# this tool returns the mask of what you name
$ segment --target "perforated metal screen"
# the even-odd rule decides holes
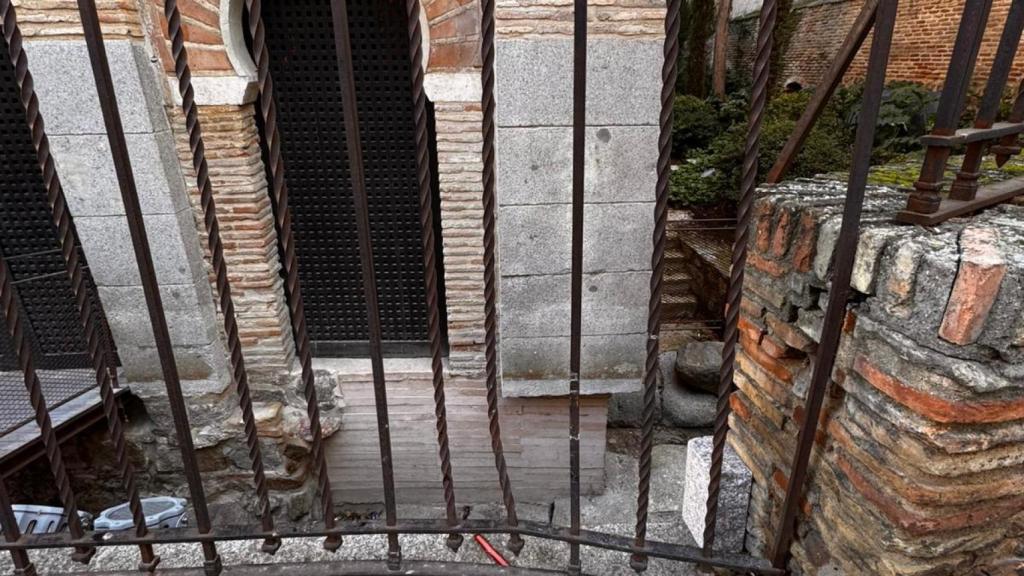
[[[0,38],[0,179],[0,248],[9,267],[19,296],[26,336],[32,345],[34,363],[39,372],[48,406],[53,408],[95,386],[95,378],[91,373],[87,350],[48,204],[46,193],[23,109],[20,103],[17,83],[7,53],[6,43]],[[4,319],[0,316],[0,435],[26,422],[33,417],[25,387]]]
[[[360,348],[351,345],[368,339],[358,247],[347,158],[346,142],[329,0],[279,0],[265,3],[264,14],[271,65],[278,102],[280,126],[308,330],[317,355],[344,355]],[[387,342],[416,344],[426,340],[426,317],[418,209],[414,130],[404,3],[373,0],[352,0],[348,2],[371,223],[384,338]]]

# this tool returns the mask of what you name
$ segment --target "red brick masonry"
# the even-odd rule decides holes
[[[928,229],[893,224],[890,218],[906,199],[891,189],[875,189],[869,193],[852,284],[855,290],[814,453],[793,560],[804,574],[818,574],[823,567],[834,567],[849,575],[948,575],[1015,574],[1024,555],[1024,267],[1024,206],[1003,206],[979,216]],[[763,554],[772,541],[793,454],[830,281],[831,259],[840,221],[843,186],[839,182],[803,180],[767,189],[758,200],[741,334],[731,440],[756,477],[746,545]]]

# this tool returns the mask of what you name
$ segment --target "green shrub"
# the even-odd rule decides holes
[[[884,163],[907,153],[920,149],[919,139],[929,130],[934,120],[939,94],[919,84],[908,82],[892,82],[886,86],[879,112],[879,117],[876,129],[872,159],[873,163]],[[840,90],[836,99],[851,133],[855,131],[859,116],[864,85],[858,84]]]
[[[707,147],[711,141],[720,131],[718,119],[718,113],[714,105],[706,100],[691,95],[681,95],[676,97],[674,104],[673,117],[673,155],[678,158],[687,158],[693,150]]]

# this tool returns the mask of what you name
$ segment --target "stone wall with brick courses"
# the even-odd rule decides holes
[[[900,3],[887,77],[889,81],[900,80],[918,82],[939,90],[944,81],[965,0],[913,0]],[[779,75],[780,82],[797,78],[805,88],[817,85],[827,70],[863,4],[863,0],[812,0],[796,7],[797,28],[784,60],[785,68]],[[974,89],[981,91],[993,60],[1011,0],[994,0],[974,75]],[[752,61],[757,12],[733,21],[730,40],[732,55],[729,63],[742,62],[747,74]],[[870,35],[844,78],[847,83],[862,80],[866,72]],[[1024,73],[1024,54],[1019,54],[1013,66],[1010,83],[1016,82]]]
[[[13,0],[22,34],[27,38],[66,39],[81,39],[83,34],[76,0]],[[137,0],[96,0],[97,10],[105,39],[138,39],[143,37],[143,29],[140,20]]]
[[[818,574],[827,566],[846,574],[909,575],[1010,574],[1024,551],[1024,345],[1024,317],[1020,305],[1024,292],[1024,206],[1005,206],[931,228],[897,225],[891,219],[905,201],[904,193],[882,188],[869,191],[852,282],[853,291],[836,365],[816,439],[793,552],[794,566],[803,574]],[[752,552],[769,555],[787,482],[825,308],[845,186],[840,182],[803,180],[763,190],[757,201],[742,320],[730,440],[754,474],[755,481],[746,544]]]
[[[294,345],[278,255],[278,242],[264,165],[261,159],[259,138],[252,103],[240,106],[204,106],[199,109],[217,212],[239,328],[239,334],[250,379],[255,384],[277,384],[294,369]],[[167,109],[176,135],[176,145],[188,185],[189,195],[203,247],[212,289],[215,285],[200,199],[182,114],[177,106]],[[214,300],[221,315],[219,300],[214,292]]]
[[[503,38],[550,36],[573,37],[573,0],[496,0],[497,35]],[[588,0],[588,35],[593,36],[654,37],[664,37],[665,0]]]

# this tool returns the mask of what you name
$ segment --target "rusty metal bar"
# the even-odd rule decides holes
[[[737,225],[732,250],[730,273],[725,310],[724,342],[715,422],[713,434],[712,451],[703,540],[703,551],[706,558],[713,555],[722,470],[730,409],[729,399],[735,388],[734,374],[739,322],[752,215],[752,207],[756,188],[761,128],[763,123],[768,97],[773,34],[778,8],[776,0],[765,0],[761,10],[753,74],[753,85],[740,193],[737,209]]]
[[[744,554],[721,553],[710,559],[704,558],[700,549],[692,546],[649,540],[642,549],[634,546],[631,537],[584,530],[577,536],[573,536],[568,529],[555,527],[545,522],[522,521],[516,529],[508,528],[506,520],[464,520],[457,530],[463,534],[514,534],[568,543],[577,542],[585,546],[688,563],[699,563],[746,574],[781,576],[784,572],[769,565],[767,561]],[[128,532],[93,534],[80,543],[65,533],[26,536],[14,543],[0,543],[0,551],[63,548],[77,544],[94,545],[98,547],[117,546],[142,542],[160,544],[250,540],[270,536],[260,530],[259,526],[222,526],[207,534],[200,534],[194,528],[154,531],[146,538],[140,538]],[[446,520],[406,520],[394,526],[378,521],[338,521],[336,528],[330,530],[316,529],[281,532],[280,538],[304,538],[331,535],[420,534],[445,534],[452,531]]]
[[[863,6],[824,78],[816,90],[764,181],[769,184],[779,183],[785,176],[803,145],[829,101],[841,83],[846,72],[863,45],[874,24],[879,0],[868,0]]]
[[[196,523],[200,532],[208,533],[212,527],[188,419],[188,412],[184,399],[145,226],[117,102],[116,95],[94,0],[77,0],[91,64],[119,185],[157,349],[192,502]],[[210,576],[217,576],[223,569],[213,541],[203,542],[204,570]]]
[[[205,153],[205,145],[193,88],[184,32],[177,0],[166,0],[164,7],[178,87],[182,100],[181,104],[199,191],[204,224],[210,249],[216,290],[221,307],[233,382],[236,387],[254,479],[259,508],[259,515],[264,531],[275,532],[261,448],[257,430],[234,304],[213,193],[213,186]],[[271,538],[263,542],[262,551],[269,554],[275,554],[281,544],[280,538]]]
[[[319,403],[312,366],[312,357],[306,324],[290,209],[288,205],[288,189],[281,146],[281,137],[277,121],[278,113],[270,67],[270,57],[266,42],[261,0],[246,0],[252,44],[252,54],[257,67],[257,81],[260,96],[258,106],[264,123],[263,136],[268,154],[267,166],[270,176],[271,197],[275,208],[275,222],[282,268],[285,278],[285,294],[288,303],[297,356],[301,367],[301,380],[306,401],[312,439],[311,450],[325,528],[332,529],[336,523],[331,488],[323,446],[323,435],[319,412]],[[342,546],[341,534],[329,534],[323,545],[327,551],[336,551]]]
[[[6,488],[6,481],[0,476],[0,525],[2,529],[5,541],[9,544],[20,542],[21,535],[9,495]],[[37,572],[26,550],[22,549],[11,549],[10,553],[14,567],[14,576],[36,576]]]
[[[993,0],[966,0],[937,112],[932,134],[946,137],[955,133],[971,80],[978,53]],[[941,202],[940,194],[945,167],[952,149],[946,147],[928,147],[920,176],[908,200],[907,211],[924,214],[929,214],[937,211]]]
[[[366,305],[376,413],[383,481],[386,523],[393,527],[397,522],[396,496],[385,376],[383,363],[382,336],[376,274],[374,264],[367,190],[366,185],[351,42],[346,0],[331,0],[332,19],[343,110],[349,170],[361,261],[361,271]],[[393,571],[401,568],[401,549],[397,533],[388,533],[388,565]]]
[[[447,520],[452,527],[457,526],[459,521],[456,503],[448,432],[442,355],[441,320],[439,301],[438,278],[432,197],[427,118],[426,94],[424,88],[424,63],[420,0],[407,0],[406,5],[407,24],[409,39],[411,82],[415,128],[417,174],[420,205],[419,209],[427,310],[428,334],[433,382],[436,426]],[[447,545],[454,552],[460,548],[464,537],[453,531],[448,537]]]
[[[67,526],[73,538],[80,539],[84,537],[84,531],[80,521],[76,499],[64,462],[60,445],[49,414],[49,410],[43,395],[42,386],[35,369],[31,343],[25,334],[25,327],[22,321],[19,297],[12,281],[12,276],[5,259],[0,252],[0,303],[5,323],[19,366],[24,376],[24,381],[34,413],[35,421],[39,427],[49,466],[57,486],[60,500],[67,518]],[[87,565],[95,553],[95,548],[87,546],[78,546],[72,556],[73,560]]]
[[[1011,3],[983,96],[975,120],[974,127],[980,129],[992,128],[998,114],[1000,102],[1008,80],[1024,27],[1024,1]],[[977,141],[968,144],[961,167],[950,190],[950,199],[966,201],[974,200],[977,194],[980,168],[988,141]]]
[[[654,433],[655,407],[657,400],[658,357],[660,352],[661,310],[667,237],[668,206],[672,145],[673,115],[678,69],[682,0],[668,0],[666,7],[663,58],[656,189],[655,194],[654,225],[652,236],[652,251],[647,341],[644,379],[640,453],[638,464],[638,495],[634,545],[639,549],[646,545]],[[646,570],[649,561],[644,554],[634,554],[630,560],[631,567],[638,572]]]
[[[132,465],[128,457],[119,409],[114,390],[116,386],[113,346],[98,298],[94,296],[86,279],[86,266],[78,247],[80,243],[50,148],[43,119],[18,24],[14,4],[9,0],[0,0],[0,25],[20,90],[19,94],[40,168],[51,214],[74,300],[99,389],[110,438],[114,445],[118,469],[129,500],[129,505],[137,535],[146,536],[147,529]],[[141,558],[140,569],[144,571],[154,571],[159,561],[151,546],[143,545],[140,549]]]
[[[488,409],[489,432],[509,527],[513,529],[519,525],[515,502],[503,449],[499,412],[497,362],[497,312],[496,308],[497,290],[496,261],[496,213],[495,100],[495,0],[481,0],[481,28],[483,143],[483,217],[485,316],[486,397]],[[517,532],[512,532],[508,542],[509,550],[518,555],[525,543]]]
[[[583,250],[584,238],[585,166],[586,123],[587,38],[588,13],[586,0],[574,0],[574,49],[572,169],[571,279],[569,398],[570,424],[570,533],[577,537],[581,528],[580,487],[580,404]],[[578,576],[581,571],[580,544],[570,543],[570,556],[567,572],[570,576]]]
[[[886,72],[898,7],[898,0],[881,0],[869,57],[864,93],[855,138],[852,167],[850,172],[842,222],[835,252],[834,269],[828,301],[805,406],[805,415],[797,441],[797,448],[790,471],[782,513],[774,545],[772,564],[776,569],[785,569],[788,560],[790,546],[795,530],[796,518],[806,479],[810,457],[814,444],[824,398],[830,381],[845,319],[852,272],[859,238],[860,222],[876,127],[885,85]]]
[[[1018,142],[1019,134],[1003,136],[997,143],[991,146],[990,151],[996,154],[996,160],[997,166],[1002,167],[1012,156],[1020,153],[1021,148]],[[1024,122],[1024,78],[1018,85],[1016,97],[1009,116],[1006,120],[1010,123],[1019,123]]]

